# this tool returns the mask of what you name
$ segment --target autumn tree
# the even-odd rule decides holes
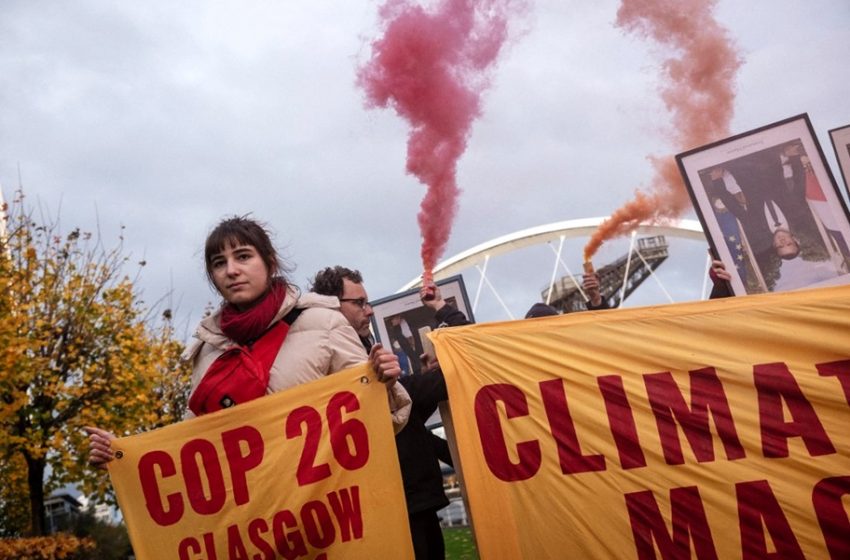
[[[154,321],[125,269],[130,263],[120,237],[111,249],[99,237],[75,228],[63,234],[56,219],[34,218],[35,212],[26,205],[22,190],[6,209],[6,231],[0,242],[0,448],[0,459],[6,465],[19,465],[26,473],[0,471],[4,478],[0,483],[25,483],[29,504],[29,533],[44,534],[44,499],[55,487],[70,482],[81,485],[84,491],[103,497],[107,491],[107,477],[85,465],[87,442],[82,425],[99,425],[120,434],[134,433],[169,423],[181,417],[185,403],[189,367],[179,359],[183,346],[173,338],[169,311]]]
[[[26,463],[20,454],[4,454],[0,455],[0,498],[0,538],[20,535],[20,528],[29,526],[29,506],[26,479]]]

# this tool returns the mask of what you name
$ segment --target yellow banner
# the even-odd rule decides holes
[[[850,287],[842,287],[646,308],[598,312],[440,330],[431,335],[448,384],[449,399],[471,515],[481,558],[681,559],[850,558]]]
[[[118,439],[114,445],[117,458],[108,467],[138,560],[261,560],[277,558],[412,558],[407,516],[385,386],[377,382],[366,364],[295,388],[215,413],[140,435]]]

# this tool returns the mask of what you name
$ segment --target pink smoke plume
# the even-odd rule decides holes
[[[507,0],[442,0],[430,11],[407,0],[388,0],[379,11],[384,30],[383,36],[372,43],[372,59],[358,70],[358,83],[365,91],[369,107],[391,107],[411,125],[407,148],[407,170],[428,187],[417,217],[422,237],[421,255],[424,269],[423,280],[429,283],[435,263],[444,252],[457,210],[459,190],[456,180],[457,161],[465,150],[472,122],[481,113],[480,96],[488,84],[487,72],[493,65],[506,39],[509,13],[518,2]]]
[[[666,81],[661,87],[661,97],[671,115],[670,137],[675,147],[682,151],[728,137],[735,101],[734,81],[742,61],[723,27],[713,17],[716,0],[623,0],[617,15],[617,25],[629,31],[636,32],[672,50],[676,54],[662,63],[662,74]],[[649,156],[654,172],[649,192],[636,191],[635,198],[617,210],[601,225],[585,246],[584,257],[587,262],[605,240],[631,232],[644,222],[660,223],[679,216],[690,207],[689,198],[676,165],[674,156]]]

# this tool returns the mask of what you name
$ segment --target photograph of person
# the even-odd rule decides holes
[[[384,325],[389,337],[390,345],[402,365],[402,376],[406,373],[417,374],[422,372],[421,355],[426,354],[432,357],[434,352],[431,343],[426,334],[435,328],[433,312],[425,306],[384,317]],[[457,302],[454,296],[444,298],[446,303],[457,308]]]
[[[686,181],[700,213],[706,231],[710,236],[722,261],[726,262],[740,288],[735,292],[748,294],[783,291],[850,282],[850,226],[847,215],[812,137],[807,135],[772,134],[768,131],[736,142],[731,146],[715,146],[708,150],[709,157],[695,158],[696,169],[688,169],[687,154],[680,156],[680,167],[685,166]],[[696,175],[696,185],[686,179]],[[819,176],[827,178],[827,190]]]
[[[830,139],[832,143],[839,169],[848,195],[850,195],[850,125],[846,125],[829,131]]]
[[[423,304],[419,297],[419,289],[413,289],[371,302],[373,310],[372,326],[375,337],[394,353],[398,358],[403,375],[419,374],[423,371],[422,355],[426,354],[433,360],[434,350],[427,333],[439,326],[433,310]],[[446,304],[462,312],[470,321],[474,321],[461,275],[435,281]]]

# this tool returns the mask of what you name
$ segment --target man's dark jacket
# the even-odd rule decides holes
[[[427,419],[437,410],[438,404],[448,398],[444,375],[439,367],[429,372],[401,377],[399,381],[409,393],[412,401],[412,409],[407,425],[396,437],[396,442],[409,515],[430,509],[437,510],[446,506],[449,502],[443,490],[443,479],[438,459],[449,460],[446,441],[434,436],[426,426]],[[457,326],[470,324],[464,314],[452,306],[447,304],[436,313],[437,326]]]

